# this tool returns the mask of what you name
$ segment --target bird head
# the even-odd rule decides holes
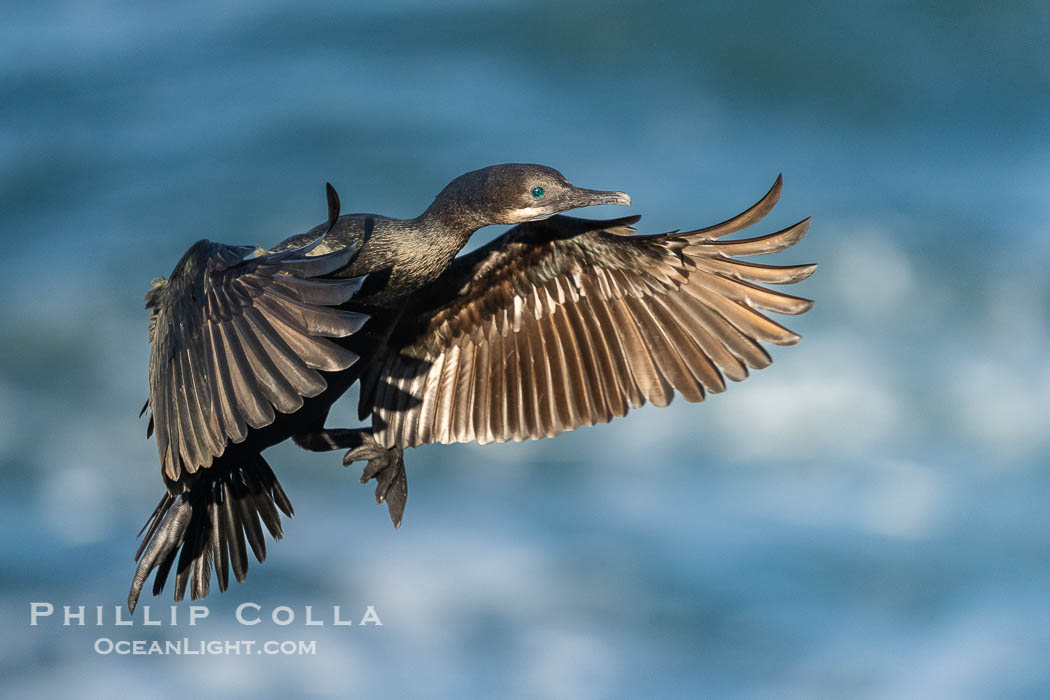
[[[593,205],[631,205],[630,196],[623,192],[594,190],[577,187],[571,183],[557,170],[543,165],[514,163],[490,166],[461,175],[444,188],[434,202],[443,209],[448,208],[465,218],[469,217],[480,225],[501,224],[513,224],[544,219],[564,211]]]

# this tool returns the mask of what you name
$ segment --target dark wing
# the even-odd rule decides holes
[[[350,248],[322,256],[306,257],[323,236],[305,247],[244,259],[254,249],[199,240],[179,261],[169,280],[158,280],[146,297],[151,314],[150,407],[163,474],[172,479],[210,465],[230,441],[243,442],[249,428],[261,428],[275,421],[275,411],[292,414],[302,406],[304,398],[319,395],[328,385],[319,371],[345,371],[359,357],[326,338],[349,336],[361,328],[368,316],[336,308],[350,299],[360,286],[361,278],[337,280],[314,279],[348,265],[356,251]]]
[[[764,198],[744,213],[710,228],[651,236],[632,236],[638,216],[609,221],[591,221],[561,216],[518,226],[480,250],[460,258],[407,313],[392,337],[389,352],[366,372],[361,393],[361,417],[372,411],[375,438],[386,447],[473,441],[483,443],[553,436],[580,426],[606,422],[648,401],[664,407],[676,390],[692,403],[725,389],[724,376],[737,381],[772,361],[759,342],[791,346],[800,337],[766,317],[760,310],[796,315],[810,309],[811,301],[772,291],[756,283],[789,284],[809,277],[816,265],[777,267],[734,259],[782,251],[797,242],[808,229],[808,219],[781,231],[761,237],[728,241],[719,240],[762,219],[780,197],[780,177]]]

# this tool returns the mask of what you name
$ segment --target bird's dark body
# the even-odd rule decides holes
[[[783,250],[802,238],[809,220],[764,237],[731,241],[717,240],[754,223],[770,210],[780,194],[780,181],[751,209],[718,225],[681,234],[633,236],[636,217],[599,221],[557,215],[562,211],[595,204],[629,204],[626,194],[579,189],[545,166],[511,164],[474,171],[453,180],[418,218],[400,220],[374,214],[338,215],[338,199],[329,187],[329,222],[292,237],[256,257],[243,259],[250,249],[200,241],[183,256],[169,280],[158,280],[146,298],[151,315],[150,407],[167,491],[148,523],[128,604],[133,609],[148,575],[158,568],[153,590],[157,595],[178,556],[175,597],[181,599],[189,582],[193,598],[207,595],[213,561],[220,589],[226,590],[230,565],[239,581],[247,574],[246,540],[260,562],[266,556],[261,522],[275,539],[281,538],[279,510],[291,516],[291,505],[260,452],[289,438],[310,450],[348,449],[344,462],[368,461],[362,480],[377,479],[377,502],[386,502],[395,525],[400,524],[407,494],[403,449],[430,443],[535,439],[613,419],[647,402],[665,406],[677,391],[691,402],[725,389],[724,377],[738,381],[772,361],[758,341],[792,345],[799,337],[755,310],[795,314],[808,310],[810,301],[764,289],[756,283],[788,284],[806,278],[815,266],[772,267],[733,259]],[[324,426],[333,402],[360,380],[359,414],[371,427],[329,430]],[[456,256],[476,229],[492,224],[519,224],[505,234],[468,255]]]
[[[349,246],[358,246],[358,254],[347,268],[333,273],[332,277],[355,277],[370,275],[363,288],[353,299],[353,306],[380,308],[390,311],[396,310],[402,301],[438,278],[470,237],[454,231],[448,231],[441,220],[430,220],[425,216],[407,220],[395,219],[369,214],[353,214],[340,217],[317,250],[321,253],[335,252]],[[275,247],[278,251],[315,238],[324,231],[321,225],[306,233],[294,236]]]

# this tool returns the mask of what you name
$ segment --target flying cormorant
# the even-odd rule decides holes
[[[368,461],[361,480],[377,479],[376,502],[385,502],[397,527],[408,495],[402,449],[430,443],[519,441],[540,438],[619,417],[647,402],[665,407],[677,392],[693,403],[726,388],[724,377],[737,381],[772,361],[760,342],[793,345],[800,337],[761,313],[803,314],[813,302],[759,286],[797,282],[811,275],[816,265],[770,266],[736,259],[784,251],[804,236],[809,219],[763,237],[722,240],[760,220],[780,198],[781,177],[753,207],[719,224],[687,232],[634,236],[638,215],[609,220],[574,219],[559,212],[592,205],[631,204],[627,193],[577,189],[552,167],[507,163],[469,172],[450,182],[422,215],[405,221],[372,214],[339,215],[339,199],[328,185],[329,223],[249,257],[254,248],[199,241],[183,256],[168,279],[156,280],[146,296],[150,317],[149,429],[156,439],[166,491],[146,525],[128,603],[132,612],[148,575],[157,568],[152,592],[159,594],[173,565],[176,569],[175,600],[207,595],[213,565],[220,590],[228,588],[230,566],[239,582],[246,578],[248,546],[260,563],[265,558],[264,525],[274,539],[282,537],[279,511],[291,517],[292,506],[260,452],[289,437],[311,451],[347,449],[343,462]],[[359,416],[372,419],[368,429],[324,429],[331,404],[360,378]],[[492,224],[518,224],[470,254],[456,256],[476,230]]]

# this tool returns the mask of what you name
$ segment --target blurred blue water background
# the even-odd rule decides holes
[[[8,697],[229,695],[280,696],[880,698],[1049,698],[1050,600],[1050,290],[1050,6],[1042,2],[811,3],[535,2],[191,2],[172,4],[82,0],[71,2],[7,2],[0,11],[0,234],[4,244],[0,360],[2,693]],[[782,170],[785,194],[760,234],[813,215],[811,234],[781,261],[822,263],[817,275],[797,290],[819,303],[790,325],[806,338],[798,348],[774,348],[775,365],[703,404],[642,410],[615,424],[523,445],[427,447],[406,455],[412,488],[404,526],[398,532],[336,455],[310,455],[284,445],[268,453],[298,511],[264,565],[211,604],[202,627],[29,627],[29,603],[119,605],[130,580],[136,532],[160,493],[156,452],[136,414],[145,396],[146,326],[141,294],[198,238],[268,245],[324,220],[323,182],[331,179],[348,210],[415,216],[455,174],[507,160],[550,163],[580,185],[629,191],[646,233],[712,224],[750,205]],[[91,648],[96,637],[180,639],[315,639],[316,656],[100,657]],[[339,604],[355,618],[373,604],[385,624],[380,628],[237,626],[231,612],[242,601],[328,610]],[[355,425],[352,402],[343,401],[329,423]]]

